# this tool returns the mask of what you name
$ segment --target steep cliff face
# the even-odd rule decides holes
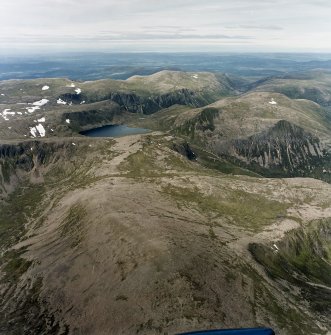
[[[77,88],[79,85],[79,93],[59,91],[57,97],[68,104],[93,103],[108,100],[115,102],[124,110],[136,113],[152,114],[160,110],[176,104],[197,107],[203,106],[213,102],[222,97],[236,94],[237,92],[228,77],[224,75],[216,75],[209,73],[192,73],[176,71],[163,71],[149,76],[134,76],[125,81],[103,80],[92,82],[77,83]]]
[[[120,116],[121,112],[120,106],[112,101],[109,100],[102,103],[90,104],[79,106],[79,110],[75,111],[67,111],[62,114],[62,123],[65,123],[65,120],[70,119],[70,128],[74,131],[80,131],[94,127],[100,126],[112,123],[117,116]]]
[[[253,167],[260,167],[264,169],[266,174],[268,169],[272,173],[282,173],[290,175],[302,175],[312,172],[317,168],[326,167],[330,164],[330,157],[328,153],[321,144],[319,138],[299,127],[285,120],[281,120],[274,126],[270,129],[261,133],[251,136],[245,139],[238,139],[234,140],[222,147],[217,147],[216,150],[221,154],[228,154],[243,162]]]
[[[89,94],[64,94],[59,96],[59,98],[68,103],[79,104],[84,101],[87,103],[93,103],[106,100],[112,101],[118,104],[121,108],[130,112],[137,113],[152,114],[164,108],[167,108],[175,104],[192,106],[193,107],[199,107],[212,102],[213,98],[206,92],[198,92],[185,88],[184,88],[167,93],[158,95],[152,94],[148,96],[136,94],[131,92],[123,92],[115,91],[104,94],[95,95]]]
[[[71,148],[70,144],[65,142],[52,142],[29,141],[16,144],[4,144],[0,145],[0,200],[5,198],[8,194],[14,190],[19,183],[25,180],[29,180],[33,182],[38,182],[42,181],[42,174],[41,172],[48,164],[53,163],[66,156],[66,153],[70,152]]]
[[[31,143],[21,144],[16,145],[10,144],[4,144],[0,146],[0,196],[3,200],[16,186],[21,179],[30,172],[32,171],[35,165],[33,154],[31,148]]]
[[[191,137],[193,139],[197,137],[201,139],[205,136],[214,131],[215,129],[214,119],[218,116],[220,111],[216,108],[208,107],[201,110],[201,112],[178,127],[179,132]]]

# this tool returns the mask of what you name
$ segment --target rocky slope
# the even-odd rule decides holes
[[[181,150],[176,138],[158,133],[148,135],[139,135],[110,140],[76,139],[59,144],[51,142],[29,143],[38,157],[48,158],[38,160],[39,180],[29,180],[32,170],[27,168],[26,175],[0,206],[2,237],[0,332],[7,334],[77,334],[81,333],[98,334],[169,334],[203,328],[265,326],[272,326],[279,334],[325,334],[329,325],[326,316],[329,298],[318,285],[330,285],[317,275],[304,277],[314,271],[314,262],[307,263],[307,269],[301,268],[302,277],[299,282],[281,275],[286,271],[278,261],[276,252],[295,263],[291,256],[304,227],[313,226],[319,235],[319,228],[314,222],[321,222],[330,216],[330,185],[310,179],[268,179],[226,175],[200,165],[198,161],[186,159],[187,145]],[[321,234],[321,244],[316,241],[316,250],[329,262],[329,239]],[[268,252],[273,258],[266,258],[274,265],[265,272],[263,255]],[[307,286],[315,289],[320,298],[316,306],[316,295],[305,295]],[[20,155],[29,155],[31,150],[23,144],[18,146]],[[6,229],[4,225],[17,227],[15,231]],[[286,235],[292,229],[294,235]],[[269,271],[277,271],[278,277]],[[262,254],[257,247],[264,248]]]

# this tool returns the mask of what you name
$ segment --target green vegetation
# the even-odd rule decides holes
[[[156,177],[161,175],[163,173],[158,168],[155,162],[150,155],[152,151],[145,146],[144,149],[130,155],[121,166],[121,171],[123,172],[128,171],[125,175],[127,177],[139,178],[144,177]]]
[[[306,314],[306,315],[299,308],[290,306],[286,303],[281,304],[275,300],[275,298],[267,288],[262,285],[260,287],[260,292],[261,296],[257,298],[260,300],[262,306],[268,311],[268,315],[275,319],[276,322],[281,331],[287,331],[291,334],[305,335],[308,334],[321,334],[321,329],[314,324],[312,319]]]
[[[120,166],[120,171],[125,174],[126,177],[135,178],[156,178],[166,176],[170,177],[172,175],[193,170],[190,162],[169,149],[169,142],[163,140],[163,136],[146,136],[143,144],[143,148],[135,153],[131,154]],[[157,149],[162,150],[162,156],[158,153]]]
[[[331,267],[330,263],[331,259],[330,255],[331,243],[331,221],[326,219],[319,222],[312,222],[308,227],[289,232],[285,238],[277,244],[279,251],[267,246],[260,244],[250,244],[249,249],[255,259],[265,267],[269,275],[275,279],[280,278],[296,283],[303,281],[307,278],[314,283],[331,286]]]
[[[23,248],[19,250],[10,250],[6,252],[1,260],[1,264],[4,264],[3,270],[5,274],[3,278],[2,277],[2,282],[16,284],[21,276],[23,274],[27,271],[32,264],[33,263],[20,256],[26,252],[26,248]]]
[[[272,279],[278,281],[283,284],[294,285],[301,289],[300,297],[296,298],[300,301],[304,299],[308,301],[310,309],[314,312],[324,316],[327,320],[330,314],[331,298],[330,290],[331,284],[331,262],[330,252],[331,246],[331,222],[329,218],[324,220],[314,221],[308,226],[289,232],[281,241],[277,242],[278,251],[273,247],[255,243],[249,245],[249,249],[256,261],[261,264]],[[284,327],[287,327],[286,320],[283,320]]]
[[[282,334],[283,332],[287,332],[290,334],[302,335],[311,334],[324,334],[325,332],[321,333],[321,329],[317,327],[312,317],[305,311],[295,304],[289,303],[292,299],[296,300],[297,298],[295,291],[287,290],[285,302],[274,288],[272,289],[266,285],[265,279],[252,267],[247,264],[241,264],[241,273],[243,274],[252,280],[254,287],[254,295],[251,303],[254,310],[257,311],[262,307],[266,312],[264,321],[264,325],[275,323],[277,324],[276,333]]]
[[[24,225],[28,219],[37,215],[43,208],[42,202],[45,189],[45,186],[41,184],[32,184],[24,183],[7,197],[6,202],[0,205],[0,234],[1,248],[6,249],[17,241],[23,234],[25,229]]]
[[[215,154],[206,151],[199,147],[195,145],[191,147],[197,155],[197,162],[203,166],[212,169],[219,171],[226,174],[241,175],[245,175],[253,177],[262,177],[262,176],[254,172],[234,164],[229,161],[219,157]]]
[[[197,141],[196,133],[203,132],[209,131],[211,132],[215,130],[214,119],[219,113],[218,109],[212,107],[205,108],[191,119],[185,122],[175,130],[176,133],[184,135],[188,137],[192,140]]]
[[[10,177],[12,168],[9,162],[8,161],[4,161],[0,163],[1,168],[1,172],[3,179],[3,180],[5,183],[9,183],[10,181]]]
[[[178,206],[185,206],[189,208],[197,209],[204,213],[208,213],[227,218],[230,223],[244,227],[247,229],[258,230],[264,226],[269,224],[279,216],[281,215],[285,216],[288,205],[267,199],[262,196],[237,190],[232,191],[225,197],[217,194],[211,195],[203,195],[197,187],[192,189],[169,185],[162,188],[162,192],[170,196],[177,201]]]
[[[24,181],[19,187],[6,198],[6,202],[1,203],[0,208],[0,238],[2,255],[0,259],[0,265],[3,275],[1,279],[2,293],[0,297],[0,305],[3,306],[9,302],[12,298],[9,294],[14,294],[22,277],[32,265],[32,261],[28,260],[23,256],[28,248],[14,249],[10,248],[23,237],[26,230],[26,223],[30,221],[33,225],[33,220],[40,215],[44,207],[44,200],[43,198],[45,189],[43,185],[34,185]],[[7,306],[8,310],[4,310],[0,309],[0,328],[9,334],[22,334],[28,318],[34,313],[37,321],[40,315],[40,308],[38,298],[42,280],[37,278],[32,286],[25,288],[23,296],[20,295],[15,297],[18,308],[13,311]],[[11,321],[9,333],[9,320]]]

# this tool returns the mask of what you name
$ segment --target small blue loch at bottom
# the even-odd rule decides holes
[[[144,134],[150,132],[150,130],[149,129],[141,128],[133,128],[123,125],[108,125],[103,127],[95,128],[93,129],[80,132],[80,134],[91,137],[121,137],[129,135]]]

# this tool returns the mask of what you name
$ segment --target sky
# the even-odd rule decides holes
[[[151,51],[162,52],[166,51],[231,52],[331,52],[331,0],[153,0],[5,0],[0,0],[0,53],[100,51],[125,51],[136,52]]]

